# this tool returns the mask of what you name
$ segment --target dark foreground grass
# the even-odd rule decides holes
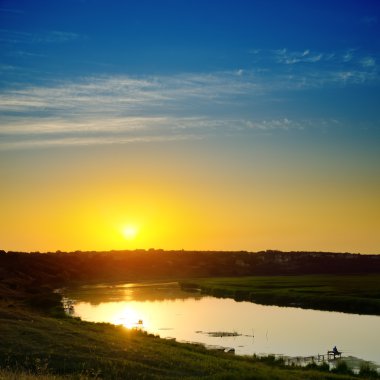
[[[16,306],[12,307],[0,306],[0,379],[19,379],[32,380],[39,378],[48,380],[55,379],[173,379],[346,379],[355,378],[351,375],[342,375],[310,369],[295,369],[284,367],[282,363],[260,361],[259,359],[239,357],[227,354],[207,351],[203,346],[184,344],[166,340],[138,331],[129,330],[108,324],[94,324],[71,318],[54,318]]]
[[[295,306],[325,310],[340,311],[354,313],[380,315],[380,275],[305,275],[301,276],[265,276],[222,278],[205,278],[181,282],[182,289],[189,289],[200,288],[203,293],[221,297],[229,297],[238,300],[245,300],[265,304],[270,304],[284,306]]]

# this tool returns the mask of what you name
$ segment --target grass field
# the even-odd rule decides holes
[[[270,304],[284,306],[295,306],[325,310],[343,311],[353,313],[380,315],[380,275],[309,275],[305,276],[263,276],[220,278],[206,278],[190,280],[181,282],[182,288],[190,290],[196,288],[201,289],[203,293],[221,297],[229,297],[238,300],[246,300],[264,304]]]

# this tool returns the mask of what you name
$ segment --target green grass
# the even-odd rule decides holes
[[[356,313],[380,315],[380,275],[304,275],[302,276],[262,276],[223,278],[207,278],[190,280],[180,283],[184,289],[200,288],[203,293],[221,297],[229,297],[238,300],[246,300],[264,304],[271,304],[285,306],[297,306],[308,308]]]
[[[26,372],[14,371],[8,370],[4,370],[0,369],[0,380],[54,380],[63,380],[68,378],[55,375],[50,375],[34,374]]]

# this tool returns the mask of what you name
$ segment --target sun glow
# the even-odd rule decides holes
[[[127,225],[122,228],[122,233],[125,239],[128,240],[134,240],[137,236],[139,231],[137,227],[132,225]]]

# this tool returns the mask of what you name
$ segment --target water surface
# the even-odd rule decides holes
[[[86,286],[76,289],[67,290],[65,296],[75,300],[74,315],[88,321],[122,324],[128,328],[141,328],[150,333],[159,335],[163,338],[174,338],[180,341],[200,342],[204,344],[234,348],[236,353],[241,355],[264,354],[272,354],[290,356],[311,356],[325,353],[335,345],[347,356],[353,356],[380,364],[380,317],[336,312],[309,310],[298,308],[261,305],[250,302],[237,302],[231,299],[224,299],[193,293],[188,293],[181,290],[177,283],[137,283],[111,286],[106,285]],[[234,333],[233,336],[221,336],[220,332]]]

